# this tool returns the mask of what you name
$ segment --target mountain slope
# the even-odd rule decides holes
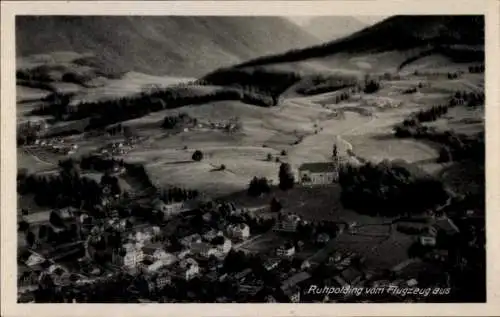
[[[60,51],[71,51],[81,53],[90,52],[95,56],[88,60],[79,60],[81,64],[98,65],[121,72],[132,70],[157,75],[198,76],[218,68],[261,56],[283,52],[288,50],[317,44],[318,40],[291,22],[279,17],[182,16],[169,16],[165,17],[153,16],[146,17],[136,16],[17,16],[16,21],[16,40],[17,56],[22,56]]]
[[[475,60],[484,58],[484,16],[395,16],[355,33],[350,36],[318,46],[291,51],[284,54],[263,57],[238,65],[237,67],[259,66],[273,64],[295,62],[309,59],[327,57],[342,53],[376,53],[392,51],[401,51],[419,48],[442,50],[446,54],[451,55],[455,54],[463,60],[469,58]]]
[[[319,16],[321,17],[316,17],[310,20],[304,27],[308,32],[322,40],[329,41],[337,39],[346,36],[363,29],[366,25],[359,20],[353,17],[347,16]]]

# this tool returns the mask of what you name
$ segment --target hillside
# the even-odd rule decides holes
[[[474,61],[484,59],[484,17],[480,16],[395,16],[355,33],[350,36],[321,45],[291,51],[284,54],[263,57],[238,65],[238,67],[260,66],[264,65],[295,62],[318,58],[330,57],[341,53],[350,54],[358,54],[377,53],[393,51],[405,51],[418,48],[427,50],[434,49],[441,54],[445,54],[451,58],[463,61],[469,60]]]
[[[135,16],[89,16],[85,17],[71,16],[17,16],[16,21],[16,45],[18,57],[35,54],[45,54],[62,51],[66,52],[87,53],[91,55],[78,60],[79,64],[87,66],[98,66],[114,72],[136,71],[149,74],[191,77],[199,76],[215,69],[266,55],[279,53],[294,49],[317,44],[318,40],[290,21],[279,17],[171,16],[166,17],[152,16],[147,17]]]
[[[347,36],[362,29],[368,26],[359,20],[353,17],[347,16],[320,16],[312,19],[305,24],[303,28],[313,35],[322,40],[327,41],[338,39],[342,37]]]

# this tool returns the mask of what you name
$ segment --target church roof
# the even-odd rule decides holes
[[[333,162],[317,162],[313,163],[306,163],[302,164],[299,168],[299,171],[309,171],[313,173],[317,173],[335,171],[338,167],[337,163]]]

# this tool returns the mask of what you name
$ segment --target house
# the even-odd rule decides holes
[[[286,297],[293,303],[297,303],[300,302],[301,295],[301,291],[299,287],[297,286],[291,286],[293,287],[285,288],[281,288]]]
[[[290,277],[282,283],[281,288],[284,289],[288,289],[292,287],[296,286],[312,277],[311,276],[309,273],[305,272],[300,272]]]
[[[362,272],[353,267],[349,267],[343,271],[340,275],[340,276],[347,284],[352,286],[357,284],[362,278],[363,274]]]
[[[232,247],[232,241],[224,237],[222,237],[221,243],[217,243],[217,240],[215,245],[216,245],[218,252],[225,254],[229,253]]]
[[[34,267],[39,265],[45,262],[46,260],[44,257],[38,254],[32,253],[25,262],[26,265],[30,267]]]
[[[247,239],[250,235],[250,229],[248,225],[243,223],[238,224],[230,225],[229,225],[227,229],[228,235],[233,238],[239,240],[243,240]]]
[[[320,244],[326,244],[330,240],[330,236],[326,233],[319,233],[316,238],[316,242]]]
[[[211,255],[215,255],[218,251],[218,249],[207,243],[203,242],[196,242],[191,245],[191,251],[194,253],[206,258],[210,257]]]
[[[437,232],[442,232],[446,234],[448,236],[453,236],[461,232],[460,231],[459,229],[451,219],[447,217],[443,217],[435,222],[435,228],[439,231]]]
[[[142,250],[138,245],[130,243],[126,243],[121,249],[115,250],[112,254],[112,263],[118,266],[133,269],[137,268],[144,259],[144,254]]]
[[[194,277],[199,274],[199,268],[198,264],[195,260],[191,258],[187,258],[180,261],[173,271],[175,275],[182,278],[186,280],[190,280]]]
[[[223,235],[222,231],[213,229],[203,234],[203,238],[208,241],[210,241],[214,239],[219,236],[223,236]]]
[[[406,280],[406,284],[410,287],[415,287],[418,283],[419,282],[415,279],[411,279],[407,281]]]
[[[419,241],[422,246],[435,246],[436,244],[436,238],[432,236],[420,236]]]
[[[148,245],[143,248],[144,258],[150,260],[151,262],[155,262],[161,260],[165,263],[170,264],[176,261],[176,256],[170,253],[167,253],[160,244],[151,244],[149,245]]]
[[[285,243],[285,244],[279,247],[276,252],[277,256],[282,257],[290,257],[294,255],[295,253],[295,247],[293,244],[289,243]]]
[[[18,273],[18,292],[21,293],[38,289],[39,280],[40,276],[40,273],[35,271],[29,270],[25,270]]]
[[[187,249],[180,251],[177,255],[177,256],[179,259],[183,259],[187,257],[187,256],[191,254],[191,250]]]
[[[275,227],[274,230],[278,231],[289,232],[295,232],[300,222],[300,217],[294,214],[290,214],[282,215],[280,214],[278,221],[278,222]]]
[[[281,262],[281,259],[277,258],[271,258],[267,260],[266,260],[263,265],[266,270],[269,271],[270,271],[278,267],[278,266]]]
[[[160,290],[171,284],[171,276],[169,275],[167,270],[164,270],[160,272],[155,276],[156,287]]]
[[[187,248],[191,246],[194,243],[201,242],[202,239],[201,235],[196,233],[185,237],[180,240],[180,244]]]
[[[181,202],[168,204],[159,199],[157,199],[153,204],[153,208],[155,211],[162,212],[165,216],[166,217],[170,217],[180,213],[183,207],[183,203]]]
[[[335,162],[318,162],[316,163],[305,163],[300,166],[298,170],[299,172],[299,182],[303,185],[320,185],[331,184],[338,180],[338,175],[339,173],[338,168],[339,164]]]

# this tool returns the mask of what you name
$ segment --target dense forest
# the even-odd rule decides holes
[[[441,182],[431,177],[418,167],[401,160],[389,161],[385,160],[377,164],[369,162],[359,167],[348,165],[342,168],[339,174],[339,183],[342,188],[341,198],[345,206],[367,214],[388,216],[407,215],[414,213],[419,213],[443,203],[447,200],[448,195]]]

